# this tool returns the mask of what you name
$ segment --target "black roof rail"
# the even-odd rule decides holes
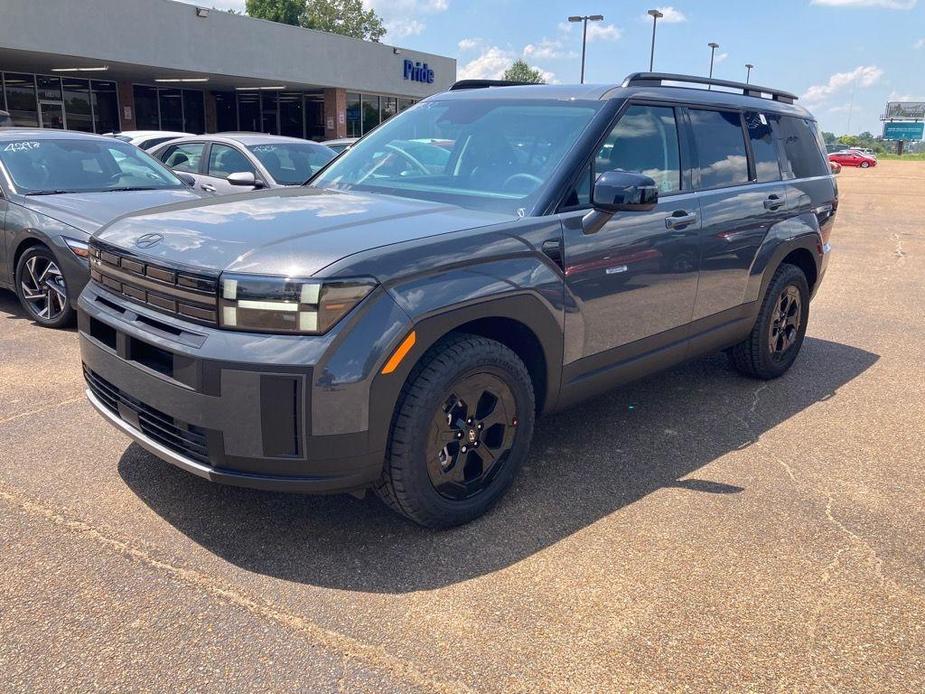
[[[449,91],[455,91],[471,89],[477,89],[493,87],[523,86],[531,83],[503,80],[481,79],[467,79],[455,82],[449,89]]]
[[[762,97],[763,94],[770,94],[773,100],[792,105],[798,98],[795,94],[780,90],[758,85],[698,76],[668,73],[646,72],[637,72],[627,76],[622,84],[623,87],[640,86],[662,86],[665,81],[715,86],[739,90],[746,96]]]

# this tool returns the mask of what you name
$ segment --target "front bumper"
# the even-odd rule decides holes
[[[91,282],[80,297],[78,315],[81,353],[89,400],[105,419],[157,457],[201,477],[218,482],[265,489],[328,493],[354,490],[372,485],[380,476],[385,453],[380,438],[369,436],[370,387],[380,357],[367,341],[367,371],[359,374],[354,366],[349,378],[342,377],[339,364],[358,362],[343,355],[345,349],[355,352],[359,347],[337,329],[318,337],[233,333],[186,322],[128,302]],[[403,323],[391,299],[384,293],[366,307],[364,323],[372,322],[372,330],[390,332],[382,323]],[[403,329],[393,324],[397,335]]]

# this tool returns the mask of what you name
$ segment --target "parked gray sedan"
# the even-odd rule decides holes
[[[62,327],[71,320],[78,296],[89,277],[87,242],[91,234],[105,224],[124,214],[164,204],[203,198],[169,170],[136,147],[113,138],[74,132],[23,128],[5,128],[0,133],[0,287],[13,289],[30,318],[47,327]]]
[[[302,185],[337,154],[331,149],[320,144],[302,139],[254,133],[223,133],[214,135],[192,136],[173,140],[151,150],[151,154],[173,170],[195,177],[197,188],[208,193],[229,194],[264,188],[275,188]]]

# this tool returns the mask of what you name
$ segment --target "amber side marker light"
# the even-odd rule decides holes
[[[404,358],[410,351],[414,345],[416,340],[416,334],[412,330],[396,349],[384,366],[381,372],[383,375],[392,373],[396,370]]]

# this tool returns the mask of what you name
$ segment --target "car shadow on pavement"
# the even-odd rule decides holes
[[[753,444],[761,434],[832,395],[875,363],[879,356],[844,344],[807,337],[801,357],[788,375],[771,383],[751,380],[734,373],[722,354],[695,361],[622,388],[583,405],[538,421],[532,452],[507,496],[486,516],[466,526],[447,531],[423,530],[394,515],[371,495],[362,500],[347,495],[317,497],[242,489],[210,483],[162,462],[133,443],[120,458],[119,471],[127,485],[160,516],[197,543],[226,560],[249,571],[303,583],[348,590],[396,593],[437,588],[500,570],[534,554],[659,489],[673,487],[688,493],[726,495],[730,502],[743,488],[697,477],[694,472],[727,453]]]

